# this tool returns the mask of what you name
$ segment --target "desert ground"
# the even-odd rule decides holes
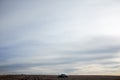
[[[68,77],[66,78],[58,78],[58,75],[0,75],[0,80],[120,80],[120,76],[108,76],[98,75],[100,76],[96,75],[68,75]]]

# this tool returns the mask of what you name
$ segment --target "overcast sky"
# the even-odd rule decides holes
[[[120,75],[120,0],[0,0],[0,74],[58,74],[62,73],[71,74],[92,74],[105,75],[103,74],[112,75]]]

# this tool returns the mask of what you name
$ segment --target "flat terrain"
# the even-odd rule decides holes
[[[58,78],[57,75],[1,75],[0,78],[0,80],[120,80],[120,76],[97,76],[93,75],[95,76],[91,75],[68,75],[68,78]]]

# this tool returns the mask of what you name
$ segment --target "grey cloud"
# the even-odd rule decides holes
[[[4,66],[3,68],[1,65],[1,69],[5,70],[3,69],[6,69],[12,70],[12,69],[14,70],[25,68],[37,66],[51,66],[49,65],[53,66],[57,65],[72,64],[77,63],[77,62],[81,64],[89,64],[93,63],[102,64],[111,64],[112,66],[112,63],[119,64],[114,62],[108,61],[106,60],[114,58],[114,54],[118,51],[119,51],[119,47],[115,46],[112,48],[108,48],[110,47],[106,48],[108,47],[104,48],[102,46],[102,49],[100,48],[97,49],[93,47],[87,51],[87,49],[83,51],[82,50],[80,51],[69,51],[67,52],[63,50],[61,54],[63,54],[59,57],[61,58],[53,59],[48,59],[48,61],[46,62],[47,59],[43,59],[41,63],[41,61],[37,63],[21,64],[7,65],[9,66],[5,65]],[[12,47],[11,48],[9,47],[7,48],[14,49],[19,48],[26,45],[29,46],[32,44],[34,45],[34,44],[39,46],[41,44],[33,43],[29,43],[28,41],[28,45],[27,45],[26,41],[25,44],[22,45],[21,43],[16,45],[15,47],[15,45]],[[9,61],[11,55],[11,58],[18,57],[14,55],[14,57],[10,52],[10,55],[7,54],[5,59],[5,54],[0,54],[3,55],[3,59],[2,57],[3,60],[8,58]],[[57,54],[57,52],[55,53],[51,53],[48,55],[53,54]],[[96,42],[95,45],[96,43],[96,47],[99,47],[99,45],[97,46]],[[0,50],[4,50],[3,48]],[[103,42],[105,41],[103,40],[102,40]],[[22,59],[22,58],[23,57],[19,58]],[[90,46],[89,44],[88,46]],[[6,48],[5,49],[6,51]],[[16,68],[13,68],[14,67]]]
[[[0,71],[5,72],[12,72],[12,71],[16,72],[23,69],[29,70],[30,67],[47,67],[51,66],[53,67],[58,66],[65,65],[63,70],[67,73],[70,73],[78,70],[73,67],[79,67],[77,66],[72,66],[77,64],[84,65],[97,64],[101,65],[106,64],[106,65],[118,68],[118,63],[119,62],[114,60],[118,54],[120,50],[119,23],[119,10],[120,6],[119,5],[119,1],[107,0],[87,0],[83,1],[77,0],[74,1],[70,0],[50,0],[52,1],[47,0],[45,1],[41,0],[31,1],[33,0],[25,1],[17,1],[11,0],[13,1],[1,1],[0,14],[1,18],[0,19],[0,37]],[[69,66],[67,65],[72,65],[71,68],[65,68]],[[117,66],[114,65],[116,64]]]
[[[73,53],[84,54],[89,54],[87,53],[92,54],[112,54],[120,51],[120,46],[115,46],[111,47],[103,47],[96,49],[87,50],[83,51],[76,51],[74,52],[73,50]],[[71,52],[70,51],[70,53],[71,53]]]

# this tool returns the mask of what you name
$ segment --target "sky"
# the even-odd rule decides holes
[[[63,73],[71,75],[120,75],[120,18],[120,0],[0,0],[0,74],[59,74]]]

